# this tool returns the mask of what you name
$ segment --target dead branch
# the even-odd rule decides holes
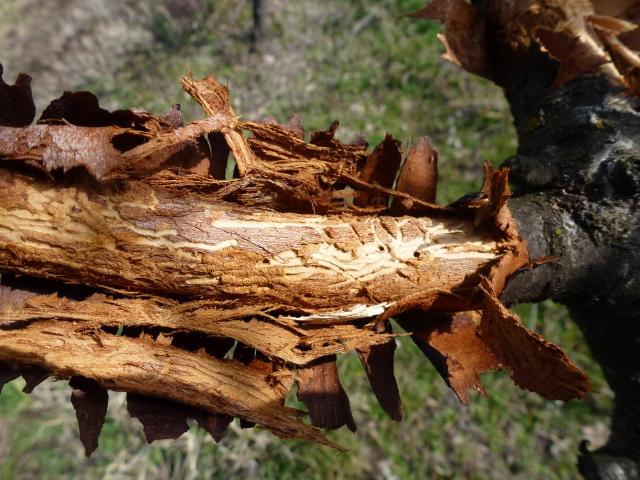
[[[557,347],[528,331],[497,300],[508,276],[528,262],[528,256],[506,204],[509,194],[506,172],[485,166],[485,183],[477,201],[446,208],[435,204],[437,155],[426,138],[419,143],[400,173],[399,189],[392,188],[402,157],[400,143],[389,136],[369,155],[362,145],[344,145],[335,138],[337,123],[306,141],[299,118],[286,125],[239,122],[230,104],[228,90],[211,77],[197,81],[185,76],[182,86],[201,104],[208,118],[180,127],[143,112],[101,110],[91,94],[67,94],[52,103],[36,126],[0,126],[0,266],[6,286],[0,287],[0,386],[21,373],[33,388],[48,375],[70,379],[86,452],[94,450],[106,410],[105,388],[129,392],[129,412],[142,420],[148,440],[180,436],[190,416],[219,439],[232,417],[239,417],[244,425],[261,425],[279,435],[330,443],[318,428],[356,427],[336,366],[337,355],[356,349],[378,400],[394,420],[404,416],[393,372],[394,336],[390,319],[397,318],[415,341],[422,341],[449,361],[436,367],[464,403],[469,389],[483,390],[478,375],[490,369],[507,369],[518,384],[553,399],[583,398],[590,387],[588,380]],[[299,397],[307,406],[312,427],[300,420],[301,413],[286,406],[286,397],[296,381]],[[239,178],[221,180],[229,151],[237,161]],[[433,330],[432,315],[444,329]],[[421,182],[415,172],[426,172]]]

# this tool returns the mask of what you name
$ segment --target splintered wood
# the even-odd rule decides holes
[[[447,49],[442,57],[472,73],[492,80],[499,85],[503,85],[511,67],[527,55],[532,47],[538,48],[558,64],[555,84],[561,85],[585,74],[596,73],[606,75],[612,82],[625,87],[635,95],[640,94],[640,43],[639,39],[640,9],[635,1],[587,0],[525,0],[514,2],[491,2],[484,7],[461,0],[433,0],[424,7],[410,14],[415,17],[442,22],[445,26],[445,33],[437,36]]]
[[[0,139],[0,386],[23,374],[30,390],[48,376],[69,379],[83,443],[88,456],[95,449],[106,412],[109,389],[128,392],[128,412],[143,423],[146,439],[177,438],[188,428],[186,420],[192,417],[219,442],[229,422],[238,417],[244,426],[260,425],[278,435],[332,444],[321,429],[357,428],[337,368],[337,355],[356,350],[382,408],[396,421],[405,415],[394,375],[395,338],[391,319],[397,320],[425,352],[462,401],[467,402],[469,388],[483,392],[479,374],[496,368],[509,371],[517,384],[553,399],[582,398],[590,388],[588,380],[557,347],[528,331],[497,299],[509,275],[529,261],[506,205],[509,194],[505,172],[487,166],[481,202],[447,208],[436,204],[437,155],[427,138],[421,139],[403,164],[400,142],[389,136],[369,154],[363,144],[345,145],[335,138],[337,123],[306,141],[301,119],[295,115],[289,124],[241,122],[231,107],[228,89],[210,77],[199,81],[185,76],[182,85],[203,108],[208,118],[182,126],[144,112],[102,110],[91,93],[66,93],[50,105],[34,127],[23,116],[31,110],[25,88],[0,82],[2,104]],[[286,405],[295,382],[299,398],[308,408],[308,415]],[[238,178],[222,179],[230,152],[236,161]]]

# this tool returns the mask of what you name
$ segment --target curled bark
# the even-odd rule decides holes
[[[393,419],[402,419],[403,411],[393,372],[394,335],[389,327],[391,316],[406,320],[408,334],[424,336],[425,325],[436,312],[449,335],[430,340],[448,360],[441,373],[464,402],[469,388],[483,391],[478,374],[490,369],[507,369],[518,384],[552,399],[582,398],[590,388],[589,380],[557,348],[527,330],[497,300],[509,276],[529,260],[506,203],[510,195],[505,172],[487,166],[480,201],[446,207],[434,204],[437,153],[424,140],[411,153],[396,191],[391,187],[401,160],[400,144],[389,136],[369,156],[362,145],[344,145],[335,138],[336,124],[304,141],[299,121],[290,126],[238,121],[230,105],[228,90],[210,77],[197,81],[185,76],[182,86],[201,104],[209,118],[180,127],[144,113],[102,111],[88,95],[65,94],[35,127],[0,127],[0,267],[6,287],[0,287],[0,362],[3,382],[19,371],[35,386],[46,375],[72,379],[82,440],[88,453],[94,449],[103,419],[103,389],[127,391],[129,413],[142,421],[147,439],[175,438],[185,431],[187,418],[194,418],[218,440],[232,418],[239,417],[243,428],[258,424],[281,436],[301,438],[331,444],[318,428],[356,427],[336,369],[336,355],[357,349],[378,400]],[[309,407],[310,426],[301,420],[301,412],[286,406],[286,397],[297,381],[299,398]],[[224,181],[219,178],[229,150],[235,157],[240,178]],[[455,313],[475,310],[485,313],[482,322],[455,322]],[[407,176],[415,169],[429,172],[423,183]],[[125,145],[115,140],[127,134]],[[530,359],[514,353],[522,349]]]

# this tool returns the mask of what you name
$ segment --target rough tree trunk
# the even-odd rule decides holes
[[[579,468],[587,478],[636,478],[640,477],[640,257],[640,116],[638,112],[638,75],[640,63],[638,39],[638,2],[581,1],[498,2],[474,0],[475,8],[454,2],[435,2],[417,14],[446,22],[448,58],[474,73],[485,76],[502,86],[510,105],[519,140],[518,154],[506,161],[515,195],[509,203],[532,258],[552,256],[558,260],[514,275],[501,298],[508,303],[535,302],[550,298],[567,305],[616,395],[610,443],[592,455],[584,445]]]
[[[640,89],[640,4],[636,1],[580,0],[528,0],[509,2],[474,0],[471,4],[453,0],[435,0],[412,15],[445,23],[445,58],[502,86],[510,105],[519,140],[518,154],[507,160],[516,197],[509,203],[533,258],[551,255],[558,260],[531,270],[518,272],[511,280],[502,297],[507,302],[528,302],[551,298],[566,304],[581,328],[617,397],[610,442],[594,456],[584,446],[579,468],[588,478],[638,478],[640,470],[640,408],[640,351],[637,347],[640,342],[640,218],[637,211],[640,200],[640,117],[637,112]]]
[[[519,134],[520,144],[517,155],[506,162],[512,169],[511,181],[517,191],[511,207],[532,256],[554,255],[559,261],[514,276],[503,296],[506,302],[539,301],[549,297],[567,305],[573,317],[581,328],[592,351],[616,396],[611,438],[601,451],[603,462],[616,462],[608,454],[630,458],[640,465],[640,313],[640,130],[640,116],[633,108],[635,100],[626,98],[602,76],[581,78],[559,89],[544,89],[541,77],[541,66],[535,67],[539,77],[534,79],[529,66],[523,68],[521,80],[509,85],[507,93]],[[526,125],[531,119],[544,117],[544,125],[534,131],[527,130]],[[516,91],[540,92],[534,97],[523,99]],[[630,479],[640,470],[624,463]],[[617,466],[601,465],[602,475]]]

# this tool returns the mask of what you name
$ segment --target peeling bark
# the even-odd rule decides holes
[[[373,391],[380,405],[391,418],[397,421],[401,421],[404,416],[400,395],[394,372],[394,356],[396,345],[394,338],[388,341],[378,345],[369,345],[356,349],[368,378]],[[384,331],[388,333],[392,332],[391,326],[389,322],[385,322],[383,326]]]
[[[108,327],[133,327],[141,329],[158,328],[172,337],[174,345],[190,350],[206,347],[197,343],[191,348],[180,338],[180,332],[187,331],[215,338],[229,338],[243,343],[267,355],[298,365],[303,365],[323,356],[346,352],[354,349],[387,342],[393,337],[347,323],[329,324],[301,324],[290,319],[273,317],[275,307],[234,307],[233,303],[215,303],[204,301],[181,303],[148,299],[116,299],[101,295],[94,295],[82,301],[48,296],[35,296],[17,308],[0,309],[0,327],[5,328],[35,320],[68,320],[70,328],[87,331]]]
[[[200,104],[209,118],[186,125],[138,112],[101,110],[91,93],[67,93],[51,104],[36,127],[0,127],[0,268],[5,286],[0,287],[0,382],[9,381],[18,370],[31,389],[47,376],[72,379],[72,396],[86,453],[95,449],[104,417],[106,388],[128,392],[128,412],[141,421],[148,441],[181,436],[192,417],[218,441],[234,416],[244,429],[258,424],[281,436],[331,443],[318,428],[355,428],[348,397],[337,376],[337,355],[356,349],[380,405],[397,421],[404,416],[394,375],[394,337],[387,320],[398,316],[414,337],[423,336],[449,358],[442,375],[464,402],[467,388],[481,389],[477,374],[490,369],[508,368],[518,384],[551,398],[583,397],[590,383],[560,351],[525,329],[497,300],[509,276],[528,262],[528,255],[506,203],[510,195],[506,173],[485,165],[485,181],[479,201],[445,207],[435,204],[437,154],[425,139],[410,153],[396,190],[392,185],[401,160],[401,144],[390,136],[368,156],[364,144],[346,145],[335,139],[337,121],[305,142],[302,123],[294,117],[289,124],[240,122],[230,104],[228,90],[211,77],[201,80],[183,77],[183,86]],[[297,380],[299,397],[308,407],[311,427],[300,419],[304,413],[286,406],[286,398]],[[450,335],[427,338],[426,313],[440,316]],[[482,311],[482,321],[459,328],[454,312]],[[229,151],[238,163],[238,179],[222,180]],[[525,362],[517,353],[521,347],[533,357]]]
[[[98,440],[105,418],[107,412],[108,398],[108,392],[96,382],[82,377],[72,377],[68,383],[72,387],[71,402],[75,410],[80,432],[80,438],[85,448],[85,453],[88,458],[98,446]]]
[[[462,404],[469,404],[468,390],[475,390],[481,394],[487,395],[478,376],[482,373],[503,368],[502,364],[491,352],[481,337],[479,329],[480,323],[480,315],[475,311],[452,313],[428,313],[426,319],[414,315],[406,316],[400,320],[400,324],[407,330],[412,332],[412,339],[448,383]]]
[[[312,425],[319,427],[333,430],[345,425],[354,433],[356,429],[356,425],[351,412],[349,399],[340,382],[337,369],[336,358],[334,355],[322,358],[310,365],[298,371],[298,398],[309,407],[309,414]]]
[[[268,378],[260,372],[232,360],[220,360],[168,346],[160,345],[147,338],[133,338],[97,332],[87,335],[68,330],[64,322],[48,321],[35,324],[21,329],[3,330],[0,335],[0,360],[25,363],[49,369],[52,375],[62,378],[80,375],[96,381],[104,388],[163,398],[199,408],[210,413],[225,413],[253,421],[284,437],[304,438],[330,444],[320,432],[305,425],[298,418],[300,412],[280,405],[281,394],[272,382],[279,383],[277,377]]]

